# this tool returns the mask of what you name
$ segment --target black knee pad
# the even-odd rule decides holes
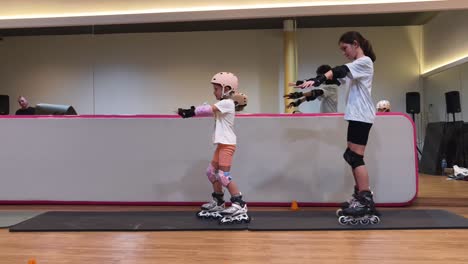
[[[343,157],[348,164],[354,169],[360,166],[365,165],[364,160],[364,156],[358,154],[347,148],[343,155]]]

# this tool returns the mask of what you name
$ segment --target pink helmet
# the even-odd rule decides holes
[[[218,84],[222,86],[223,90],[223,95],[227,94],[232,91],[237,91],[238,87],[238,79],[233,73],[227,72],[219,72],[212,77],[211,82],[213,84]],[[224,88],[228,86],[232,89],[231,90],[225,93]]]

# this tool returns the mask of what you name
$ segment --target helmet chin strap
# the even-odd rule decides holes
[[[225,91],[225,86],[222,86],[222,96],[220,100],[226,99],[227,96],[232,92],[232,88],[226,92]]]

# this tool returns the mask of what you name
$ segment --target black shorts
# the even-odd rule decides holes
[[[368,138],[370,130],[372,126],[372,123],[369,123],[357,121],[351,121],[350,119],[348,126],[347,137],[347,141],[355,144],[362,145],[367,145]]]

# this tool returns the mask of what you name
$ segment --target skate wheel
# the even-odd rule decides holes
[[[340,216],[338,219],[339,223],[342,225],[346,225],[348,224],[348,220],[347,220],[346,216]]]
[[[352,225],[356,225],[360,222],[358,220],[353,218],[353,219],[350,220],[350,224]]]
[[[219,223],[220,225],[231,224],[232,222],[230,219],[222,218],[219,220]]]
[[[380,218],[377,216],[373,216],[370,220],[371,224],[376,224],[380,223]]]
[[[206,217],[203,211],[200,211],[196,213],[196,216],[199,218],[205,218]]]
[[[339,208],[341,209],[337,209],[336,212],[336,216],[338,217],[343,216],[343,209]]]
[[[361,226],[362,225],[368,225],[370,222],[370,220],[366,218],[362,219],[360,221]]]
[[[212,213],[211,218],[216,220],[222,218],[222,215],[215,213],[217,214],[213,214]]]

